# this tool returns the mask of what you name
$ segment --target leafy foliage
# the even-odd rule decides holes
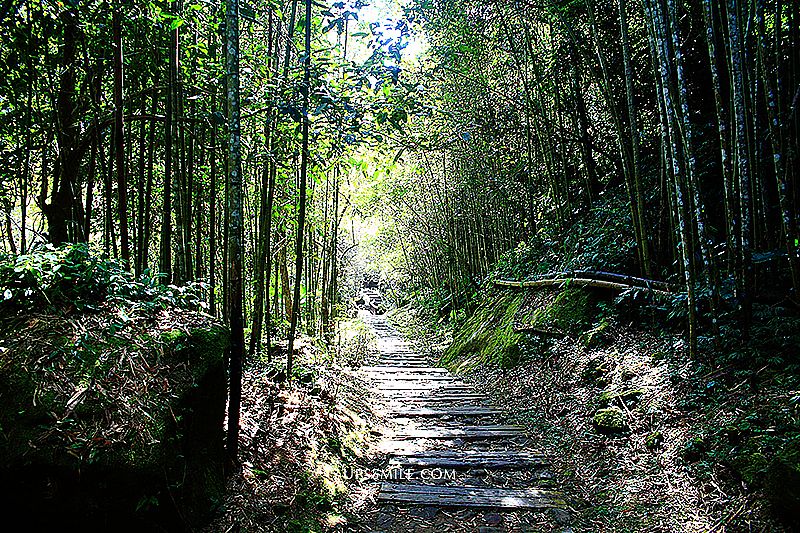
[[[27,254],[17,256],[7,255],[0,256],[0,313],[6,314],[21,311],[47,308],[51,310],[92,309],[104,301],[129,300],[153,307],[176,306],[189,309],[196,309],[204,307],[200,294],[201,284],[190,284],[183,287],[167,286],[161,284],[158,276],[151,276],[148,272],[137,278],[122,266],[120,262],[106,258],[95,252],[87,244],[70,244],[57,247],[42,245]]]

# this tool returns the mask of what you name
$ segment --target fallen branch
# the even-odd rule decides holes
[[[681,288],[675,285],[662,281],[652,280],[633,276],[602,271],[593,271],[575,270],[555,273],[551,273],[541,276],[541,279],[566,278],[578,278],[610,281],[633,286],[657,289],[667,292],[674,293],[681,292]]]
[[[640,289],[659,296],[673,296],[676,292],[627,283],[588,278],[572,277],[556,277],[558,278],[543,279],[524,281],[502,280],[495,280],[494,285],[498,287],[517,288],[558,287],[565,286],[590,287],[621,291],[632,289]]]

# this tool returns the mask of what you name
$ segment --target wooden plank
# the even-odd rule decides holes
[[[466,401],[470,402],[481,401],[487,401],[487,398],[481,394],[464,392],[456,393],[442,393],[434,394],[429,391],[422,391],[418,394],[408,394],[409,391],[383,391],[383,395],[390,401],[406,403],[441,405],[444,402],[459,402]]]
[[[550,463],[542,456],[523,451],[496,451],[462,450],[455,451],[447,450],[436,450],[434,451],[403,453],[393,453],[390,462],[390,466],[429,468],[467,469],[474,468],[507,469],[542,467]]]
[[[472,388],[468,386],[453,385],[445,384],[435,384],[428,386],[419,384],[409,385],[407,381],[390,385],[384,384],[381,386],[376,386],[371,388],[374,392],[393,397],[403,396],[414,397],[436,394],[467,394],[473,392]]]
[[[543,509],[567,507],[561,492],[530,488],[524,489],[506,489],[413,484],[382,483],[378,497],[379,501],[405,503],[415,505],[430,505],[444,507],[452,507],[526,509]]]
[[[433,374],[423,374],[413,373],[405,374],[398,373],[390,375],[380,374],[367,374],[370,379],[377,382],[411,381],[416,382],[424,382],[428,381],[443,382],[459,382],[464,383],[461,379],[451,375]]]
[[[410,367],[426,367],[430,365],[430,361],[426,360],[382,360],[384,359],[378,361],[378,363],[383,364],[390,364],[395,366]]]
[[[426,361],[430,358],[424,356],[414,355],[410,355],[390,354],[382,353],[381,356],[382,359],[396,361]]]
[[[405,440],[410,439],[452,439],[456,438],[467,439],[488,439],[525,436],[523,428],[516,426],[492,425],[485,426],[466,426],[458,428],[438,428],[416,429],[404,429],[392,437]]]
[[[425,407],[400,407],[388,410],[388,414],[406,417],[433,417],[456,416],[487,416],[501,414],[500,410],[494,408],[483,406],[476,406],[462,406],[444,407],[436,409]]]
[[[391,390],[401,390],[416,391],[420,392],[432,390],[460,390],[469,391],[474,390],[471,386],[465,383],[458,381],[424,380],[375,380],[374,384],[376,389],[384,391]]]
[[[445,378],[452,379],[458,379],[458,377],[447,372],[438,372],[423,369],[426,367],[412,367],[395,370],[391,372],[369,371],[360,371],[362,374],[367,375],[376,379],[392,379],[400,377],[407,377],[415,379],[441,379]]]
[[[421,357],[391,357],[381,356],[380,360],[382,363],[380,364],[394,365],[398,365],[410,363],[422,363],[426,366],[430,366],[431,362],[429,358]]]
[[[401,366],[383,365],[381,366],[363,366],[359,368],[360,371],[367,372],[385,373],[402,372],[407,372],[411,371],[407,367]],[[429,367],[414,367],[413,371],[437,373],[442,373],[446,374],[449,373],[446,369],[437,367],[427,366]]]

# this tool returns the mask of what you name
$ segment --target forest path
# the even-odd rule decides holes
[[[384,316],[362,312],[362,318],[377,336],[379,358],[377,366],[362,366],[358,372],[369,382],[376,397],[376,410],[386,421],[379,446],[381,454],[386,458],[375,511],[366,522],[369,531],[415,532],[434,531],[466,531],[486,533],[513,531],[569,531],[570,514],[563,496],[552,488],[552,476],[547,470],[548,460],[533,450],[533,443],[521,427],[503,424],[501,411],[488,404],[488,399],[446,369],[435,366],[408,342],[389,324]]]

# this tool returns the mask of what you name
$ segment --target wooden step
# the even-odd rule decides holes
[[[456,379],[455,375],[444,372],[436,372],[424,369],[426,367],[407,367],[402,370],[398,370],[390,372],[366,371],[358,371],[363,375],[377,379],[392,379],[404,377],[416,379],[425,379],[430,377],[432,379],[440,379],[445,378]]]
[[[445,507],[467,507],[519,509],[542,509],[567,507],[561,493],[553,491],[530,488],[526,489],[509,489],[412,484],[382,483],[378,497],[379,501],[417,505],[427,505]]]
[[[424,396],[430,396],[438,394],[468,394],[474,391],[471,387],[451,384],[436,384],[428,386],[419,384],[412,386],[406,385],[410,382],[401,382],[393,384],[373,387],[372,390],[385,396],[393,398],[406,397],[410,398]]]
[[[374,388],[382,392],[389,391],[406,391],[416,393],[435,391],[452,391],[467,392],[475,389],[465,383],[445,381],[398,381],[380,381],[376,383]]]
[[[408,374],[402,374],[398,373],[390,375],[367,374],[368,377],[374,381],[379,383],[388,382],[404,381],[419,382],[457,382],[464,383],[461,379],[451,375],[433,374],[416,374],[412,373]]]
[[[416,405],[424,404],[437,405],[450,402],[466,402],[487,401],[486,397],[477,393],[463,392],[439,393],[428,391],[421,391],[417,394],[409,394],[409,391],[401,390],[399,391],[382,391],[384,396],[388,402],[404,403],[412,403]]]
[[[413,361],[407,360],[384,360],[382,359],[377,361],[380,364],[390,364],[396,366],[401,366],[405,368],[422,368],[426,367],[430,365],[430,361],[426,360],[417,360]]]
[[[541,467],[550,463],[542,456],[523,451],[492,451],[470,450],[431,450],[426,452],[394,453],[389,462],[390,466],[405,467],[462,469],[480,468],[493,469],[515,469]]]
[[[427,372],[441,374],[450,374],[446,369],[437,367],[415,367],[411,370],[403,366],[398,366],[384,365],[382,366],[363,366],[358,369],[361,371],[371,373],[385,373],[389,374],[394,373],[417,372]]]
[[[442,427],[419,429],[404,429],[393,435],[393,438],[406,440],[411,439],[488,439],[514,437],[519,437],[525,435],[524,429],[518,426],[496,425],[488,425],[484,426],[466,426],[455,428],[446,428]]]
[[[502,412],[497,409],[489,407],[472,405],[474,406],[463,406],[443,407],[438,409],[425,407],[400,407],[392,409],[387,409],[388,414],[403,417],[435,417],[458,416],[486,416],[497,415]]]

